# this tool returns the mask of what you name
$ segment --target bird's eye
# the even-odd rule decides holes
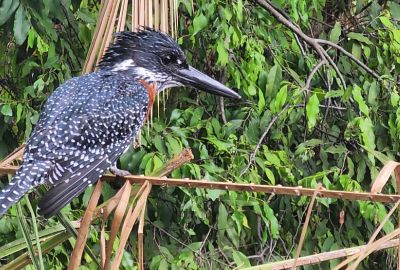
[[[177,57],[174,55],[168,55],[162,58],[161,59],[162,63],[165,65],[169,65],[177,62]]]

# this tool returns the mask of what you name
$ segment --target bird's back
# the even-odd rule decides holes
[[[13,180],[11,188],[7,188],[0,196],[1,215],[5,212],[10,204],[17,201],[26,191],[44,182],[48,183],[52,188],[42,199],[39,204],[41,214],[48,216],[56,212],[78,195],[89,185],[98,180],[101,176],[117,159],[135,137],[143,123],[148,107],[149,95],[146,89],[141,83],[129,80],[121,74],[103,70],[83,76],[71,79],[59,87],[47,101],[38,123],[26,147],[23,164]]]

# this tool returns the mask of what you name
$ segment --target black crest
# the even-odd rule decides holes
[[[152,53],[157,55],[164,59],[174,59],[185,58],[184,54],[176,42],[171,37],[164,33],[156,31],[150,28],[143,28],[136,32],[131,32],[127,31],[115,33],[114,36],[115,39],[113,44],[107,49],[98,66],[102,68],[110,67],[125,60],[138,58],[142,53]]]

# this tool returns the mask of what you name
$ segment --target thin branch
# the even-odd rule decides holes
[[[297,250],[296,251],[295,258],[293,264],[292,270],[295,270],[297,265],[298,257],[299,259],[300,254],[304,241],[307,230],[311,215],[314,204],[317,195],[318,189],[319,191],[323,184],[319,183],[318,184],[313,195],[309,204],[307,212],[306,219],[304,223],[300,238]]]
[[[255,148],[250,156],[249,162],[248,163],[244,169],[241,172],[239,176],[241,177],[250,167],[251,165],[254,161],[256,155],[264,139],[276,121],[290,106],[290,104],[286,104],[286,106],[272,119],[264,132],[261,136]]]
[[[311,71],[307,78],[305,85],[302,89],[308,92],[310,88],[311,84],[311,82],[316,73],[323,65],[327,64],[327,61],[325,60],[321,60]]]
[[[340,51],[361,67],[366,71],[377,79],[379,80],[381,76],[367,66],[362,62],[359,60],[352,54],[340,46],[330,41],[322,39],[316,39],[316,42],[320,44],[325,44],[330,46]]]
[[[353,55],[340,46],[330,41],[321,39],[316,39],[311,37],[307,35],[301,30],[299,26],[295,25],[290,19],[283,16],[281,12],[276,8],[268,1],[262,0],[254,0],[265,9],[280,22],[290,29],[293,33],[300,37],[307,43],[312,47],[322,60],[327,60],[332,67],[334,68],[342,83],[345,89],[345,81],[342,75],[337,66],[327,52],[321,45],[322,44],[327,45],[336,49],[343,53],[358,65],[366,71],[380,81],[380,75],[371,69],[366,65],[359,60]]]
[[[318,254],[301,257],[298,260],[297,266],[309,265],[314,264],[318,264],[324,261],[326,261],[346,257],[357,253],[366,248],[367,245],[360,246],[349,248],[320,253]],[[243,269],[244,270],[251,270],[268,269],[272,270],[285,269],[290,269],[293,265],[294,258],[289,260],[270,263],[264,265],[260,265]],[[400,239],[394,239],[381,244],[376,250],[380,250],[385,249],[396,247],[400,243]]]
[[[112,182],[118,180],[122,180],[129,181],[133,184],[142,184],[147,181],[151,184],[166,187],[176,186],[190,188],[199,188],[225,190],[248,192],[260,192],[270,194],[277,194],[295,196],[312,196],[316,189],[300,187],[291,187],[279,185],[264,185],[249,183],[215,182],[204,180],[199,180],[181,179],[162,177],[140,176],[133,175],[117,178],[115,175],[107,174],[102,177],[102,181],[108,181]],[[321,189],[316,196],[326,198],[333,198],[351,200],[359,200],[388,203],[394,203],[400,200],[400,195],[390,194],[378,194],[370,192],[356,192],[336,190],[329,190]],[[14,174],[18,168],[18,166],[9,166],[5,167],[0,167],[0,174]]]

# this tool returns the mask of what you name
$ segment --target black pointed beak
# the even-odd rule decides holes
[[[203,91],[217,95],[236,99],[240,99],[242,97],[229,88],[201,72],[191,66],[186,69],[181,69],[174,73],[180,83],[187,86],[191,86]]]

